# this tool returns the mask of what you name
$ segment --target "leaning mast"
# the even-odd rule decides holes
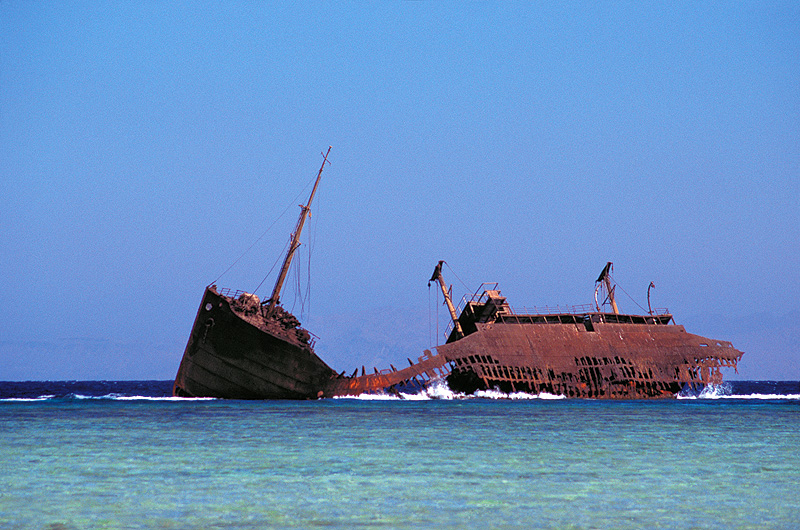
[[[607,299],[611,304],[614,314],[619,314],[619,310],[615,299],[614,288],[611,283],[610,274],[611,270],[613,270],[613,262],[607,262],[607,264],[596,281],[597,285],[602,282],[606,289],[607,293]]]
[[[287,273],[292,261],[293,255],[300,245],[299,239],[306,219],[310,211],[310,206],[314,197],[324,169],[331,146],[329,146],[328,151],[322,156],[324,157],[311,193],[306,205],[300,205],[301,211],[295,230],[291,236],[291,242],[271,296],[265,304],[268,317],[274,309],[274,307],[280,303],[280,295]]]
[[[450,295],[446,287],[442,273],[442,265],[446,262],[442,261],[439,261],[435,268],[429,283],[435,281],[438,283],[442,291],[444,298],[446,304],[455,328],[459,338],[464,338],[464,333]]]

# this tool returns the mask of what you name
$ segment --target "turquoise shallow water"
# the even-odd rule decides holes
[[[800,400],[676,400],[652,402],[545,400],[385,401],[337,400],[314,402],[162,401],[103,399],[0,402],[0,529],[23,528],[63,529],[118,528],[208,529],[291,528],[800,528]]]

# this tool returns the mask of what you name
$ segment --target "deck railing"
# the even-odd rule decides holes
[[[238,298],[241,294],[253,294],[245,292],[247,291],[235,290],[228,288],[217,288],[217,293],[224,296],[234,299]]]
[[[578,324],[582,322],[584,316],[589,319],[588,315],[600,315],[600,321],[623,323],[646,324],[664,324],[663,320],[656,317],[670,314],[668,308],[659,308],[653,309],[652,314],[644,315],[632,315],[622,314],[618,315],[597,309],[593,304],[583,304],[579,305],[552,306],[513,308],[509,307],[509,312],[497,317],[506,322],[531,323],[571,323]],[[456,313],[461,315],[465,306],[471,302],[483,303],[488,299],[484,293],[480,295],[464,295]],[[450,319],[445,327],[444,338],[449,338],[455,323]],[[559,315],[570,315],[568,317]]]
[[[521,310],[517,308],[511,308],[511,313],[519,315],[542,315],[565,314],[583,314],[596,312],[596,308],[591,304],[583,304],[579,305],[567,305],[545,306],[541,307],[535,306],[531,307],[522,307]]]

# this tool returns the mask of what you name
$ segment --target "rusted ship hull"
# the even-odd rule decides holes
[[[215,286],[210,286],[205,291],[173,385],[173,395],[180,397],[211,397],[229,399],[311,399],[379,392],[395,392],[412,389],[417,391],[424,388],[433,380],[443,379],[450,371],[445,359],[428,351],[414,363],[402,370],[391,369],[347,377],[337,373],[315,354],[307,332],[291,321],[286,328],[268,329],[275,320],[262,317],[264,310],[252,295],[238,291],[234,293],[224,289],[218,292]]]
[[[608,262],[597,282],[606,287],[613,313],[597,311],[574,310],[554,313],[516,313],[497,289],[487,289],[464,299],[460,314],[454,306],[441,274],[441,261],[430,280],[439,283],[453,321],[453,326],[447,341],[402,370],[393,369],[355,378],[339,378],[329,381],[323,396],[378,391],[394,391],[420,382],[422,387],[435,380],[445,380],[452,391],[470,394],[478,390],[498,389],[505,392],[547,393],[579,398],[638,399],[673,397],[687,385],[696,387],[722,383],[722,367],[735,368],[743,353],[735,349],[730,342],[711,339],[688,333],[683,326],[677,325],[666,311],[637,315],[619,314],[609,275],[612,264]]]
[[[471,394],[477,390],[496,389],[506,392],[547,393],[577,398],[638,399],[673,397],[686,386],[721,383],[723,367],[735,367],[743,354],[728,342],[688,333],[683,326],[673,324],[671,315],[626,315],[602,313],[514,314],[496,290],[476,298],[480,301],[467,303],[458,319],[466,336],[452,333],[448,342],[428,351],[404,368],[394,368],[347,377],[337,373],[315,354],[307,333],[293,322],[281,329],[266,328],[261,306],[246,293],[219,292],[211,285],[205,292],[173,386],[175,396],[214,397],[233,399],[310,399],[381,392],[394,393],[420,391],[435,381],[444,381],[453,391]]]
[[[187,397],[213,397],[235,399],[313,399],[321,397],[327,381],[337,374],[315,354],[303,329],[290,326],[288,330],[278,326],[271,330],[265,327],[264,320],[260,316],[262,309],[257,301],[248,300],[243,292],[228,296],[217,292],[215,287],[211,286],[205,290],[174,384],[173,395]]]
[[[281,291],[295,252],[300,245],[300,237],[330,152],[331,147],[323,154],[323,160],[307,202],[303,205],[270,299],[262,304],[256,295],[238,291],[233,293],[224,289],[218,292],[215,285],[206,288],[173,386],[173,394],[177,396],[208,397],[239,399],[309,399],[322,397],[327,382],[337,374],[314,353],[310,334],[300,326],[299,321],[282,307],[280,300]]]
[[[452,391],[471,395],[477,390],[497,389],[504,392],[546,393],[576,398],[609,399],[645,399],[674,397],[686,386],[700,386],[722,383],[721,367],[734,367],[743,354],[728,342],[714,340],[688,333],[679,325],[647,325],[597,322],[593,331],[586,331],[582,324],[544,324],[492,323],[459,340],[436,347],[433,353],[428,351],[413,364],[403,370],[388,370],[351,378],[338,377],[328,382],[323,393],[325,397],[378,392],[396,393],[407,387],[424,387],[437,380],[445,381]]]
[[[369,374],[355,375],[348,377],[340,375],[327,381],[322,391],[322,397],[353,396],[372,393],[379,393],[398,394],[402,392],[414,393],[423,390],[435,381],[444,381],[451,372],[451,363],[443,356],[433,353],[429,350],[425,350],[422,356],[414,362],[409,359],[409,366],[401,369],[394,368],[386,369]]]
[[[497,388],[506,392],[520,391],[534,393],[544,392],[570,397],[593,398],[653,398],[674,396],[686,385],[702,385],[722,382],[721,366],[735,366],[742,354],[727,342],[713,340],[685,332],[684,326],[594,322],[590,331],[582,324],[544,323],[539,324],[496,322],[483,325],[478,331],[459,340],[437,347],[438,354],[451,362],[452,370],[447,379],[452,389],[470,393],[478,389]],[[591,315],[597,318],[605,315]]]

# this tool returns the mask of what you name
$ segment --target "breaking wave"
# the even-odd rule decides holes
[[[685,389],[676,396],[678,400],[719,400],[724,399],[747,400],[800,400],[800,393],[788,393],[772,392],[766,393],[762,391],[748,392],[735,392],[733,383],[726,382],[718,385],[710,384],[697,391],[690,389]],[[761,386],[766,387],[770,383],[765,383]],[[773,389],[778,385],[773,384]],[[757,390],[763,390],[766,388],[761,388]]]
[[[50,400],[55,398],[55,396],[39,396],[41,397],[29,398],[22,398],[18,397],[10,398],[4,398],[0,399],[0,402],[34,402],[45,401]]]
[[[349,399],[369,401],[396,400],[416,401],[439,400],[457,400],[480,399],[503,400],[533,400],[537,399],[550,400],[566,399],[566,396],[545,393],[533,394],[521,392],[505,393],[497,389],[489,390],[479,390],[472,394],[466,394],[452,391],[444,380],[436,380],[424,389],[417,393],[405,393],[401,392],[394,394],[385,393],[365,394],[354,396],[337,396],[332,399]]]
[[[676,396],[678,400],[800,400],[800,385],[796,382],[726,382],[719,385],[709,385],[696,389],[686,388]],[[426,388],[416,393],[383,393],[363,394],[356,396],[338,396],[333,399],[350,399],[368,401],[391,401],[462,400],[478,399],[519,401],[528,400],[563,400],[568,398],[563,395],[556,395],[545,393],[535,394],[520,392],[506,393],[497,389],[487,390],[479,390],[469,395],[452,391],[442,379],[433,382]]]
[[[0,382],[0,403],[69,402],[97,402],[106,401],[129,402],[185,402],[211,400],[215,398],[194,398],[172,397],[172,381],[80,381],[50,382]],[[687,387],[677,396],[677,400],[729,400],[800,401],[800,381],[732,381],[721,384],[692,389]],[[425,389],[412,389],[397,393],[363,394],[359,396],[342,396],[333,399],[354,399],[366,401],[404,400],[409,401],[448,400],[481,400],[510,401],[543,400],[565,400],[565,396],[545,393],[535,394],[520,392],[506,393],[497,389],[481,391],[469,395],[453,392],[442,379],[431,382]]]
[[[107,394],[109,395],[97,396],[85,396],[79,395],[73,396],[77,399],[95,399],[102,400],[106,399],[110,400],[127,401],[202,401],[215,400],[216,398],[207,397],[193,398],[169,396],[149,396],[135,395],[133,396],[117,394]]]
[[[46,395],[35,397],[16,397],[0,398],[0,402],[34,402],[53,401],[90,400],[133,401],[200,401],[213,400],[217,398],[191,398],[167,396],[124,395],[118,394],[94,395],[71,394],[62,396],[50,395]]]

